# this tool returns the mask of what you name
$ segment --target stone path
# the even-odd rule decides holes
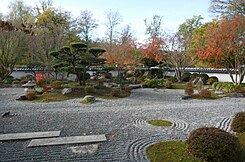
[[[245,111],[245,98],[225,98],[217,100],[180,100],[184,90],[161,90],[155,91],[151,89],[138,89],[134,90],[131,96],[123,99],[113,100],[98,99],[99,101],[92,104],[86,105],[80,103],[81,99],[76,99],[60,102],[42,103],[19,102],[14,100],[23,93],[23,89],[17,89],[9,88],[7,89],[0,89],[0,114],[10,111],[10,117],[0,117],[0,134],[13,133],[37,132],[57,130],[61,130],[60,137],[95,135],[106,134],[107,142],[83,144],[73,144],[53,146],[36,147],[30,148],[27,147],[31,140],[11,141],[0,142],[0,161],[86,161],[90,162],[107,161],[119,162],[138,161],[148,161],[145,151],[148,146],[159,141],[180,140],[185,140],[190,132],[195,129],[202,126],[214,126],[229,131],[232,119],[236,112]],[[156,127],[148,124],[147,121],[154,119],[163,119],[173,121],[172,127],[162,128]]]
[[[50,131],[46,132],[34,132],[24,133],[20,133],[4,134],[0,134],[0,141],[15,140],[19,140],[41,138],[54,137],[58,137],[60,135],[60,131]]]

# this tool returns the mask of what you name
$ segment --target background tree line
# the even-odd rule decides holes
[[[155,62],[160,65],[174,67],[178,81],[185,71],[185,67],[211,67],[226,68],[235,84],[241,83],[245,75],[244,66],[244,51],[245,27],[244,22],[245,8],[245,4],[243,0],[211,0],[210,11],[218,16],[210,22],[202,23],[203,16],[199,15],[188,19],[179,26],[178,30],[174,33],[166,33],[163,29],[164,24],[161,15],[153,15],[153,17],[144,19],[147,38],[144,42],[137,42],[130,25],[126,24],[123,28],[119,28],[123,22],[122,17],[119,12],[110,10],[105,12],[105,18],[104,23],[106,30],[104,38],[94,39],[95,29],[100,27],[98,21],[89,10],[81,11],[79,17],[74,17],[71,13],[56,7],[52,5],[52,0],[40,0],[38,4],[34,7],[29,6],[20,0],[17,0],[9,5],[10,11],[7,15],[0,14],[0,73],[1,77],[5,77],[11,74],[14,67],[18,65],[25,65],[31,68],[36,67],[48,72],[52,70],[55,62],[55,58],[50,56],[50,51],[57,51],[74,42],[82,42],[89,48],[97,46],[106,50],[103,56],[106,60],[106,65],[115,67],[119,74],[128,68],[135,68],[141,66],[151,66],[151,63]],[[235,73],[235,77],[231,74]]]

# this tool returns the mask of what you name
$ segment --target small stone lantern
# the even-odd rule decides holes
[[[33,81],[28,81],[27,83],[22,85],[22,87],[26,88],[23,90],[26,92],[29,90],[34,90],[34,88],[36,84],[36,83],[31,82]]]

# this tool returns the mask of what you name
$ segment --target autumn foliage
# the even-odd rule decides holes
[[[234,18],[234,19],[221,22],[219,26],[215,27],[212,27],[208,29],[208,35],[209,35],[206,41],[208,47],[204,48],[199,48],[197,54],[200,60],[204,60],[208,61],[215,66],[221,66],[226,67],[227,65],[225,62],[229,60],[229,61],[233,61],[232,63],[228,65],[230,68],[234,67],[234,56],[237,55],[243,60],[244,56],[239,54],[242,54],[242,49],[245,44],[244,38],[245,40],[244,34],[243,36],[245,29],[245,23],[244,18]]]
[[[233,83],[241,83],[243,79],[245,72],[242,67],[245,63],[245,55],[244,51],[245,41],[245,17],[235,17],[237,18],[222,20],[219,25],[210,27],[207,32],[208,35],[206,39],[206,47],[196,49],[198,50],[197,55],[200,60],[207,62],[214,67],[223,67],[227,69],[230,74],[233,72],[229,69],[235,69],[235,79],[231,77]]]
[[[157,38],[153,38],[151,39],[147,39],[144,43],[140,45],[140,49],[143,54],[145,58],[150,58],[148,59],[156,60],[158,62],[164,61],[165,57],[163,50],[162,50],[165,43],[163,39]]]

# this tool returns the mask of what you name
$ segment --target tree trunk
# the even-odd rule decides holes
[[[82,85],[84,85],[85,87],[86,83],[86,67],[83,67],[83,75],[82,82],[83,80]]]

